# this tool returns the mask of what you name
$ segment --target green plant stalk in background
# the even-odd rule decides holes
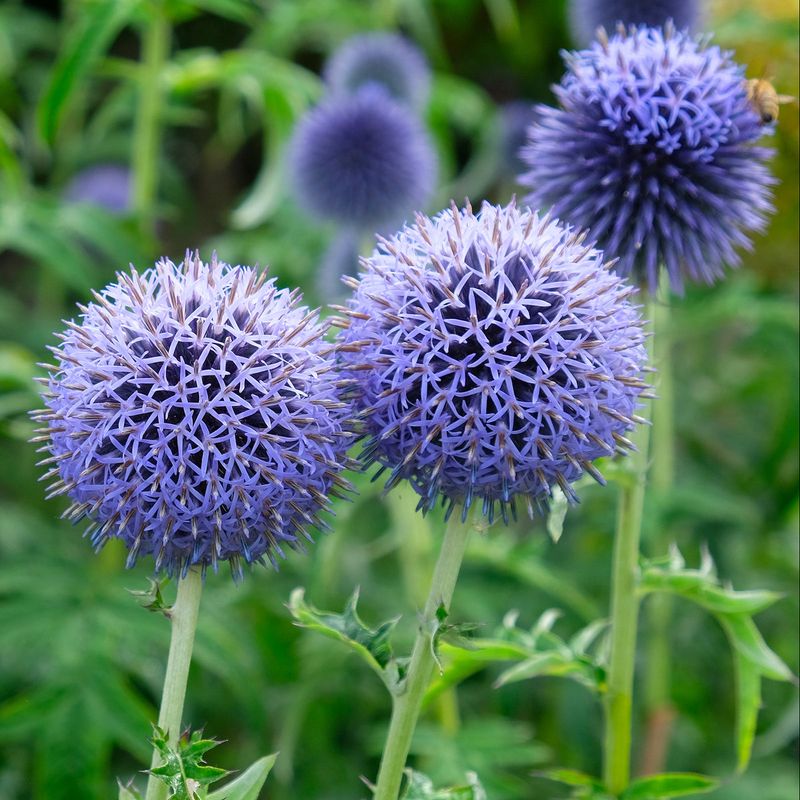
[[[631,437],[637,449],[629,456],[630,471],[621,487],[613,552],[613,562],[611,582],[611,651],[605,700],[605,720],[603,777],[606,788],[616,796],[628,786],[630,775],[633,686],[639,603],[637,592],[641,531],[649,453],[650,425],[643,421],[634,431]],[[648,319],[653,319],[655,303],[651,300],[647,308]],[[643,415],[647,419],[651,413],[651,403],[647,402]],[[653,346],[651,337],[649,349],[652,357]]]
[[[434,651],[434,635],[439,619],[439,608],[449,609],[471,529],[475,524],[470,513],[464,523],[461,519],[461,508],[455,508],[447,526],[439,556],[434,571],[427,599],[405,678],[398,694],[393,697],[393,707],[390,725],[379,770],[374,800],[397,800],[401,785],[406,761],[425,692],[430,682],[435,664]]]
[[[660,556],[666,553],[670,544],[669,531],[665,523],[668,497],[674,481],[675,446],[674,441],[674,386],[672,366],[670,315],[670,290],[668,278],[664,273],[657,300],[653,305],[653,342],[654,362],[657,372],[655,386],[659,401],[653,407],[652,446],[652,462],[650,468],[650,490],[657,503],[660,516],[652,538],[651,555]],[[647,721],[640,772],[646,775],[663,771],[667,756],[674,712],[670,698],[671,660],[669,636],[673,603],[672,595],[658,592],[649,601],[647,608],[647,636],[644,692]]]
[[[176,601],[170,612],[172,631],[161,704],[157,725],[166,733],[170,747],[176,747],[179,741],[187,682],[204,579],[198,569],[190,568],[185,577],[178,581]],[[167,796],[167,786],[152,774],[148,780],[145,800],[164,800]],[[159,765],[160,757],[158,750],[154,750],[151,762],[151,769]]]
[[[169,54],[170,38],[170,23],[160,0],[155,0],[147,20],[142,40],[142,62],[140,68],[139,98],[133,140],[133,204],[142,232],[146,235],[153,236],[156,217],[157,181],[163,91],[161,81],[164,66]]]

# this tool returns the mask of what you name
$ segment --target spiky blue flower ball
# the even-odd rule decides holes
[[[598,27],[603,27],[608,31],[613,31],[620,22],[624,25],[651,26],[663,26],[670,19],[678,29],[694,29],[700,19],[700,0],[570,0],[568,11],[570,26],[575,41],[582,46],[587,46],[594,40]]]
[[[389,224],[402,222],[411,212],[425,204],[435,183],[436,160],[428,138],[419,121],[408,109],[396,103],[381,89],[368,87],[351,97],[331,98],[310,112],[299,124],[290,147],[290,176],[299,203],[311,214],[350,227],[373,230]]]
[[[546,502],[555,484],[574,500],[570,484],[585,471],[600,478],[592,460],[629,449],[626,433],[634,426],[638,399],[645,386],[640,377],[646,360],[642,320],[629,298],[635,290],[605,265],[602,253],[583,243],[583,236],[514,203],[504,208],[485,205],[476,216],[471,208],[446,210],[431,220],[422,216],[389,240],[381,240],[372,257],[363,260],[360,280],[351,279],[354,295],[339,322],[344,373],[357,377],[355,405],[362,412],[367,440],[363,460],[391,470],[387,488],[406,478],[420,495],[419,507],[427,512],[440,495],[450,511],[461,503],[464,515],[472,503],[481,500],[484,514],[492,519],[497,504],[505,520],[519,496],[530,511]]]
[[[153,555],[156,569],[181,574],[191,565],[216,566],[227,559],[236,577],[243,562],[277,561],[285,547],[300,548],[310,526],[322,526],[318,516],[338,487],[346,485],[340,475],[349,442],[347,408],[340,400],[329,347],[321,340],[327,326],[299,303],[299,291],[278,290],[265,273],[212,260],[209,264],[188,255],[182,265],[163,260],[143,273],[123,273],[82,310],[82,320],[70,324],[59,346],[52,348],[57,363],[50,368],[39,440],[51,455],[43,462],[53,466],[46,477],[56,478],[48,496],[67,494],[73,502],[65,515],[73,520],[89,517],[92,543],[98,548],[110,537],[121,538],[129,550],[129,566],[140,556]]]
[[[91,166],[76,174],[67,185],[64,191],[64,197],[71,202],[82,203],[91,203],[99,206],[116,215],[121,215],[130,211],[132,182],[130,169],[122,165],[109,163]]]
[[[331,57],[324,68],[324,78],[333,94],[352,95],[365,86],[376,85],[384,88],[395,100],[416,110],[422,109],[427,102],[430,85],[430,71],[425,57],[415,45],[405,38],[394,33],[376,32],[350,37]]]
[[[765,130],[747,99],[743,69],[731,60],[730,54],[668,27],[662,29],[633,28],[597,42],[589,49],[565,55],[568,70],[556,92],[561,108],[539,107],[540,120],[531,130],[531,142],[522,152],[530,170],[520,178],[532,190],[526,199],[535,206],[552,206],[555,215],[588,231],[608,257],[619,259],[617,270],[655,291],[661,266],[665,267],[674,290],[681,291],[684,279],[709,283],[722,275],[724,266],[739,263],[736,248],[750,248],[749,233],[765,228],[773,181],[766,163],[772,151],[756,144]]]
[[[503,172],[514,177],[518,175],[526,169],[526,165],[521,156],[521,150],[528,142],[528,131],[537,118],[536,109],[532,102],[519,100],[507,103],[500,107],[500,167]]]

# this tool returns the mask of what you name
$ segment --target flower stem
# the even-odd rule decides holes
[[[154,231],[156,213],[157,183],[161,112],[163,96],[161,88],[161,74],[169,52],[170,26],[168,18],[160,0],[154,0],[143,35],[138,107],[133,138],[133,202],[143,234],[152,235]]]
[[[172,629],[170,646],[158,723],[159,728],[166,732],[169,745],[174,748],[179,740],[188,674],[190,665],[203,583],[200,571],[193,568],[187,572],[186,576],[178,581],[177,597],[170,614]],[[166,784],[151,775],[147,783],[146,800],[165,800],[167,789]],[[160,754],[155,749],[151,762],[151,769],[160,764]]]
[[[639,603],[636,593],[640,540],[648,462],[650,431],[649,425],[641,423],[631,436],[637,449],[630,457],[631,470],[626,482],[621,488],[614,545],[611,596],[611,652],[605,701],[604,767],[603,772],[604,781],[609,792],[616,796],[626,788],[630,778],[633,685]],[[642,416],[650,412],[649,401]],[[652,301],[648,310],[652,319]]]
[[[391,721],[379,770],[374,800],[397,800],[401,785],[406,761],[425,692],[430,682],[434,667],[433,638],[438,608],[442,606],[449,609],[470,531],[474,524],[468,518],[466,522],[461,521],[460,509],[456,507],[447,526],[438,560],[435,567],[429,592],[402,691],[394,697]]]
[[[662,512],[652,545],[654,555],[664,555],[669,545],[669,531],[665,526],[663,510],[674,480],[674,386],[672,370],[670,316],[670,289],[668,280],[662,281],[658,301],[655,305],[653,322],[654,332],[653,344],[657,371],[656,390],[659,399],[653,410],[651,490]],[[659,593],[650,598],[647,607],[647,657],[644,678],[645,707],[648,715],[641,765],[642,774],[651,774],[663,771],[667,755],[674,712],[670,701],[671,665],[669,635],[673,601],[669,594]]]

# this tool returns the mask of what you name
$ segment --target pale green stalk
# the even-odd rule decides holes
[[[142,42],[142,62],[140,66],[139,97],[133,139],[133,205],[143,232],[148,235],[154,234],[156,214],[158,163],[161,128],[161,115],[163,102],[162,73],[169,53],[170,35],[170,25],[162,1],[154,0],[145,27]]]
[[[614,543],[611,591],[611,651],[605,700],[605,721],[603,778],[608,790],[616,796],[626,788],[630,779],[634,671],[639,603],[636,592],[638,576],[641,531],[648,463],[650,432],[650,426],[642,422],[633,433],[632,438],[637,449],[629,457],[630,471],[620,492],[617,525]],[[648,315],[652,320],[653,302],[648,307]],[[650,412],[650,405],[648,401],[644,416]]]
[[[184,703],[203,583],[200,571],[192,567],[178,582],[177,599],[170,612],[172,631],[158,724],[166,734],[170,747],[176,747],[180,736]],[[167,785],[152,775],[148,779],[145,800],[165,800],[167,793]],[[151,769],[160,765],[160,754],[155,749],[151,762]]]
[[[432,641],[437,619],[437,611],[442,605],[448,612],[471,529],[474,524],[468,518],[466,522],[461,521],[461,509],[456,507],[446,528],[444,539],[434,571],[427,599],[402,689],[393,699],[392,716],[380,766],[374,800],[397,800],[402,782],[403,774],[414,731],[426,690],[430,682],[435,664]]]

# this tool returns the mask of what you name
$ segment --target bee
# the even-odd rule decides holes
[[[760,117],[762,124],[766,125],[778,119],[780,105],[792,102],[794,98],[786,95],[778,94],[771,82],[765,79],[750,79],[745,81],[747,97],[753,108]]]

